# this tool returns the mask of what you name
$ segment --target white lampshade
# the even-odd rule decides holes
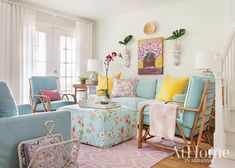
[[[87,71],[90,72],[101,72],[103,69],[103,64],[101,60],[95,59],[89,59],[87,65]]]
[[[213,54],[209,52],[198,52],[197,54],[196,52],[195,63],[195,69],[199,69],[203,70],[210,69],[210,71],[213,67]]]

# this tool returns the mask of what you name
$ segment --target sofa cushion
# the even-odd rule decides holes
[[[41,89],[53,90],[57,90],[58,89],[57,80],[56,76],[34,76],[30,78],[32,93],[32,94],[37,95],[41,95]]]
[[[164,76],[160,76],[157,80],[156,92],[155,97],[156,99],[159,94],[160,89],[163,82]]]
[[[8,117],[17,116],[18,114],[17,106],[15,102],[15,100],[11,91],[5,82],[1,81],[0,82],[0,94],[1,92],[0,97],[0,118],[3,117]]]
[[[104,89],[107,89],[107,81],[106,76],[104,76],[100,74],[98,76],[98,96],[102,96],[103,94],[104,93],[100,90]],[[112,91],[113,83],[113,79],[112,77],[108,77],[108,83],[109,91],[109,95],[111,95]],[[115,78],[120,79],[121,75],[121,73],[118,73],[114,75]]]
[[[136,96],[139,97],[150,99],[154,99],[155,97],[157,82],[157,80],[155,79],[139,79],[136,87]]]
[[[62,100],[58,100],[60,101],[51,101],[51,111],[55,111],[59,108],[67,105],[71,105],[75,103],[72,101]],[[43,106],[42,102],[41,104],[40,102],[38,105],[37,103],[36,112],[40,112],[44,111]],[[46,107],[47,109],[47,106]]]
[[[114,102],[117,102],[124,106],[128,106],[130,107],[137,108],[137,104],[141,101],[146,100],[145,98],[133,97],[121,97],[117,98],[112,98],[113,103]]]
[[[19,105],[17,106],[19,115],[23,115],[32,114],[32,105],[28,104],[21,104],[23,105]]]
[[[41,89],[41,95],[48,96],[50,99],[50,101],[54,101],[61,100],[62,99],[60,94],[58,90],[51,90]]]
[[[188,87],[186,96],[185,101],[184,107],[191,108],[199,108],[204,88],[207,80],[211,80],[213,78],[209,77],[197,76],[192,76],[190,79]],[[192,128],[197,113],[189,111],[184,111],[183,118],[183,125],[189,128]],[[212,83],[209,88],[210,89],[214,89],[214,83]]]
[[[173,96],[177,94],[183,94],[185,91],[188,84],[189,78],[187,77],[179,79],[176,79],[169,76],[166,76],[163,81],[162,85],[160,89],[159,94],[157,97],[158,100],[166,101],[170,101],[173,100]]]
[[[137,80],[135,79],[120,79],[114,78],[113,80],[112,97],[135,97],[136,95],[135,91],[136,87],[136,84]]]

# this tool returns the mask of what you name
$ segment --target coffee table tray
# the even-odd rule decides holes
[[[80,107],[87,108],[103,109],[109,109],[114,108],[121,107],[121,104],[116,102],[112,102],[108,104],[93,103],[85,102],[80,102],[78,103]]]

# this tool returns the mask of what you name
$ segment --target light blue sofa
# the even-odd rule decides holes
[[[130,106],[135,108],[140,112],[143,106],[156,102],[161,103],[166,103],[155,99],[158,96],[160,88],[162,84],[163,80],[163,76],[157,79],[140,79],[137,84],[136,89],[136,93],[137,97],[124,97],[112,98],[113,103],[114,102],[118,102],[125,106]],[[173,100],[180,100],[184,101],[183,107],[193,108],[197,108],[199,107],[204,88],[207,79],[208,80],[215,80],[211,77],[199,76],[192,76],[190,78],[188,86],[184,94],[175,95]],[[193,112],[182,112],[184,113],[180,113],[180,118],[178,119],[181,126],[186,137],[190,137],[191,132],[196,114]],[[144,124],[149,125],[149,108],[146,108],[144,114]],[[209,88],[209,89],[213,89],[215,88],[214,84],[211,84]],[[176,134],[179,134],[179,132],[176,128]],[[206,123],[209,119],[210,118],[206,118]],[[200,124],[196,127],[199,128]],[[210,96],[213,97],[212,93]]]
[[[44,128],[44,122],[50,120],[54,120],[55,124],[54,133],[61,133],[65,140],[71,138],[71,113],[63,111],[64,112],[52,112],[48,113],[32,114],[32,109],[31,105],[22,105],[16,106],[14,98],[10,90],[5,82],[0,81],[0,141],[0,168],[15,168],[19,167],[17,149],[18,145],[21,141],[31,139],[42,136],[46,136],[46,132]]]

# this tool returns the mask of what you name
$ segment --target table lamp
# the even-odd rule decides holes
[[[98,83],[97,72],[102,72],[103,68],[103,62],[101,60],[97,59],[89,59],[87,63],[87,71],[90,72],[91,72],[89,78],[89,82],[92,84],[96,84]]]
[[[195,69],[202,70],[203,70],[202,73],[202,75],[207,76],[212,76],[213,74],[213,72],[211,71],[213,67],[213,54],[209,52],[198,52],[197,54],[196,52],[195,63]]]

